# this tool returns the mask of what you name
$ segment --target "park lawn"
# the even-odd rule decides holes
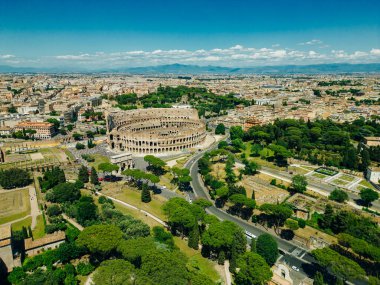
[[[315,173],[317,172],[314,173],[310,176],[315,177],[321,179],[323,179],[329,176],[319,173]]]
[[[34,239],[38,239],[43,237],[45,234],[45,227],[43,219],[43,215],[42,214],[38,216],[37,217],[37,222],[36,226],[34,230],[32,230],[33,236]]]
[[[69,150],[65,148],[64,151],[66,155],[69,159],[71,161],[75,161],[75,157],[73,155]]]
[[[364,186],[366,188],[374,189],[374,188],[371,183],[370,183],[366,180],[363,179],[359,184],[360,185]]]
[[[356,177],[348,175],[344,174],[340,176],[339,175],[339,179],[344,180],[350,182],[351,182],[356,179],[354,178]]]
[[[175,236],[174,239],[176,245],[180,250],[182,252],[189,258],[188,264],[187,264],[190,271],[195,270],[193,271],[199,270],[199,272],[204,274],[211,278],[214,282],[218,282],[223,281],[221,277],[215,269],[215,263],[210,260],[205,258],[201,256],[200,250],[195,250],[187,246],[187,241]]]
[[[22,190],[17,190],[6,192],[0,194],[0,224],[4,224],[10,222],[14,220],[20,219],[30,214],[30,208],[29,193],[28,189],[20,189]]]
[[[298,174],[302,174],[303,175],[309,173],[309,171],[305,169],[299,167],[291,166],[290,165],[289,170],[294,172]]]
[[[148,203],[143,203],[141,200],[141,191],[133,189],[130,187],[118,184],[120,185],[106,185],[108,186],[107,190],[104,186],[102,193],[118,199],[122,201],[132,205],[138,208],[146,211],[154,215],[163,220],[167,219],[166,218],[161,209],[163,205],[167,200],[163,197],[158,195],[152,195],[152,201]]]
[[[334,183],[341,186],[346,186],[349,182],[344,180],[338,179],[336,179],[332,181]]]
[[[27,227],[31,226],[32,220],[32,218],[30,217],[26,217],[26,218],[20,221],[13,223],[12,224],[12,231],[17,231],[22,230],[23,226],[24,227],[28,228]]]
[[[312,171],[316,169],[317,167],[308,166],[302,165],[302,168],[308,169],[308,170]]]
[[[262,157],[249,157],[248,160],[253,161],[259,165],[270,168],[278,170],[280,170],[284,171],[285,169],[285,167],[280,167],[274,164],[274,163],[261,158]]]
[[[114,201],[115,208],[120,211],[124,214],[129,215],[144,222],[145,223],[151,228],[155,226],[163,226],[155,220],[147,216],[143,213],[137,210],[130,208],[119,203]]]
[[[99,171],[98,169],[98,165],[102,163],[110,163],[110,161],[108,157],[98,154],[91,154],[91,157],[95,159],[95,161],[94,162],[90,162],[89,164],[90,166],[95,168],[98,172]]]

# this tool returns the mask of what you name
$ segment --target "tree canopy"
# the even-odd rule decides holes
[[[78,246],[84,246],[89,249],[93,253],[97,253],[105,256],[112,252],[115,248],[116,249],[122,238],[123,234],[121,230],[117,226],[111,225],[94,225],[85,228],[78,237],[77,242]]]

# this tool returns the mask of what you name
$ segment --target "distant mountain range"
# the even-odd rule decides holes
[[[228,75],[255,74],[314,74],[323,73],[327,74],[336,73],[380,73],[380,63],[363,64],[332,63],[334,64],[302,65],[261,66],[255,67],[236,68],[215,66],[206,66],[175,64],[141,67],[127,67],[115,68],[95,69],[91,70],[65,67],[47,68],[12,67],[10,66],[0,66],[0,73],[116,73],[139,74],[174,74],[181,75],[204,74],[224,74]]]

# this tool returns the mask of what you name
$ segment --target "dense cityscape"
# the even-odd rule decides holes
[[[270,4],[259,1],[221,1],[216,8],[210,1],[195,1],[185,4],[169,0],[164,4],[112,0],[108,3],[82,3],[69,0],[59,4],[43,0],[20,5],[12,1],[0,4],[0,73],[0,284],[27,285],[305,285],[380,284],[380,80],[379,3],[373,0],[360,4],[348,0],[344,7],[337,1],[317,4],[275,1]]]

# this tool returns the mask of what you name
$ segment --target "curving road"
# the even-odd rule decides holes
[[[269,233],[276,239],[280,249],[283,253],[282,259],[291,266],[295,266],[299,268],[301,272],[292,271],[293,275],[301,275],[305,276],[306,272],[302,271],[306,264],[310,265],[314,260],[306,248],[283,239],[278,236],[271,230],[267,230],[261,226],[250,223],[235,216],[229,214],[221,209],[214,206],[211,206],[205,210],[210,214],[214,215],[221,220],[228,220],[237,224],[245,230],[257,236],[265,233]],[[198,161],[203,155],[205,151],[195,154],[184,166],[189,169],[192,180],[191,185],[193,189],[193,192],[189,194],[190,199],[203,198],[212,202],[213,202],[198,172]],[[208,150],[215,148],[216,144],[210,148]]]

